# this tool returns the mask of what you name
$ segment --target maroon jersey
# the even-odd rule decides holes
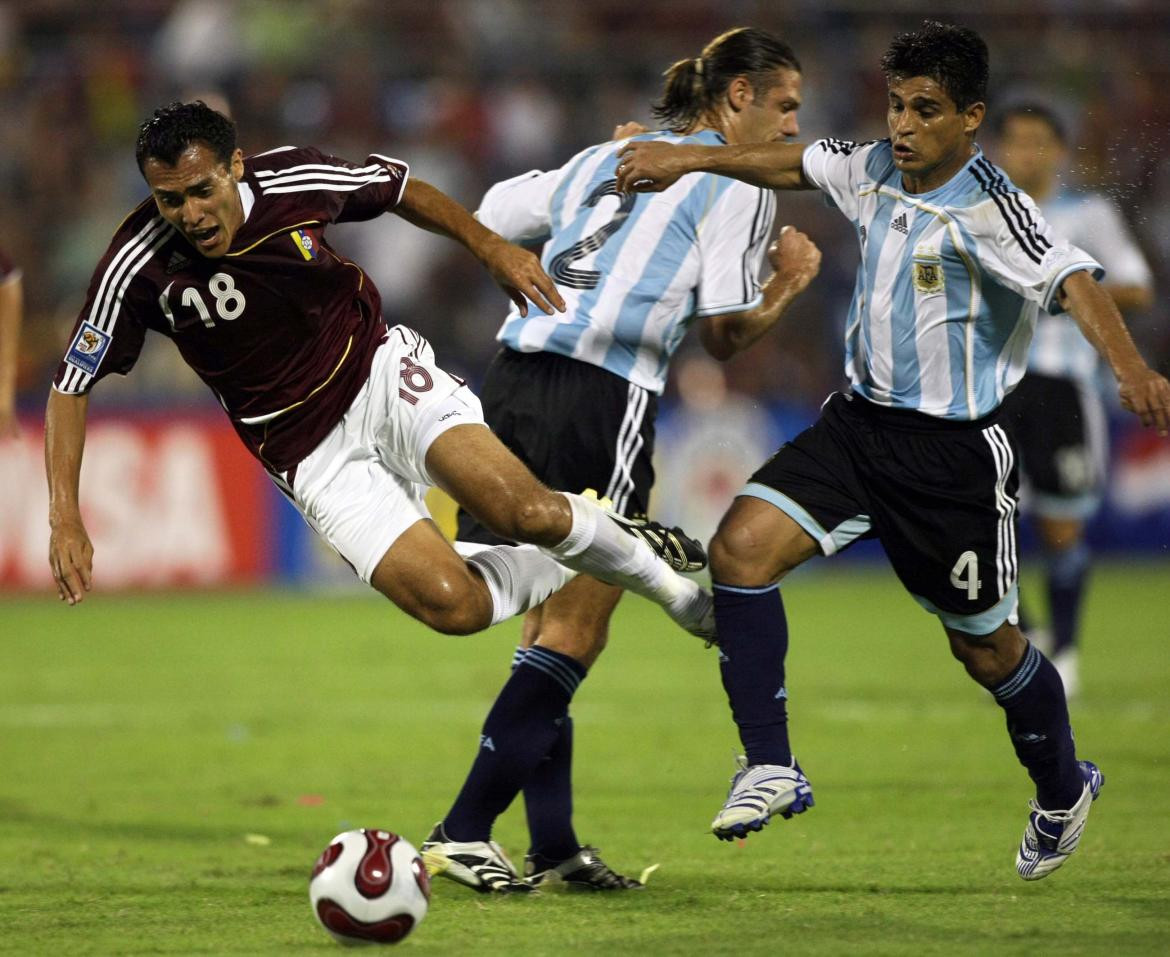
[[[286,148],[248,157],[239,189],[246,217],[225,257],[207,259],[160,216],[152,199],[143,203],[123,221],[95,272],[68,349],[54,380],[55,389],[67,394],[86,393],[107,373],[127,374],[140,354],[147,328],[172,338],[185,360],[216,394],[248,448],[269,468],[282,473],[304,458],[340,419],[368,377],[373,355],[386,333],[378,291],[359,266],[339,256],[323,238],[327,223],[370,219],[398,205],[409,171],[399,160],[372,154],[361,167],[311,148]]]

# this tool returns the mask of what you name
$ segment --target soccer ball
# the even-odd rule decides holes
[[[426,915],[430,894],[429,877],[415,847],[397,834],[380,829],[362,829],[343,832],[335,837],[318,859],[312,870],[309,888],[310,900],[317,920],[342,944],[378,943],[396,943],[404,939]]]

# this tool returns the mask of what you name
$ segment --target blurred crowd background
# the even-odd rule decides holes
[[[555,167],[629,118],[648,122],[664,69],[730,26],[753,25],[776,31],[793,45],[805,68],[801,139],[827,134],[860,140],[884,134],[884,83],[877,63],[891,36],[931,15],[973,25],[987,38],[992,54],[991,108],[1022,98],[1048,100],[1068,122],[1074,147],[1069,181],[1107,191],[1122,208],[1155,268],[1158,290],[1170,288],[1170,9],[1165,0],[988,0],[983,3],[826,0],[259,0],[12,0],[0,3],[0,184],[5,222],[0,241],[23,269],[27,312],[19,378],[22,407],[38,414],[96,261],[123,215],[146,195],[132,155],[136,127],[156,106],[173,99],[202,98],[235,116],[245,153],[287,144],[315,144],[354,161],[376,151],[404,158],[416,174],[473,208],[491,183],[533,168]],[[493,336],[505,311],[505,299],[462,248],[388,216],[369,224],[333,228],[332,242],[367,268],[382,291],[388,320],[414,326],[431,339],[442,362],[475,382],[494,350]],[[771,336],[726,368],[731,388],[760,400],[813,404],[841,382],[840,322],[851,294],[857,251],[847,222],[810,193],[782,196],[779,218],[809,232],[825,252],[821,277]],[[156,403],[213,401],[167,343],[150,345],[132,376],[99,389],[97,400]],[[1160,303],[1149,314],[1128,317],[1145,352],[1166,372],[1170,366],[1170,324]],[[980,139],[994,160],[995,144],[987,134]]]

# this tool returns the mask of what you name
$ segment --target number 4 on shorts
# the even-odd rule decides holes
[[[979,578],[978,569],[978,557],[975,551],[969,550],[962,553],[952,569],[950,575],[951,584],[958,589],[966,590],[968,600],[976,600],[982,583]]]

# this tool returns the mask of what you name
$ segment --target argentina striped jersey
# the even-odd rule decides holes
[[[1062,280],[1074,271],[1087,270],[1099,278],[1104,272],[1091,256],[1054,235],[1030,198],[1017,190],[977,147],[970,161],[943,186],[923,194],[904,192],[901,174],[894,166],[890,140],[862,144],[824,138],[810,145],[803,154],[804,175],[855,224],[862,253],[846,328],[845,366],[854,390],[879,405],[915,410],[947,420],[974,420],[994,411],[1023,375],[1038,309],[1060,312],[1057,297]]]
[[[744,311],[760,303],[759,273],[775,216],[774,194],[729,178],[700,173],[687,175],[662,193],[620,195],[615,189],[617,153],[624,141],[610,141],[584,150],[559,169],[547,172],[534,171],[493,186],[485,196],[476,216],[489,227],[512,241],[543,241],[542,262],[566,301],[567,312],[550,317],[533,308],[525,318],[513,307],[496,338],[516,351],[556,353],[601,367],[643,388],[662,393],[669,361],[694,318]],[[650,133],[637,138],[717,145],[724,140],[712,130],[689,135]]]

